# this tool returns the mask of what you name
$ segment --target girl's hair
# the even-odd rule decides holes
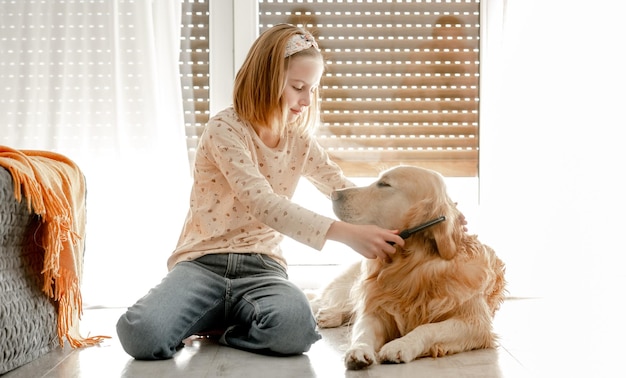
[[[282,136],[286,126],[288,114],[282,96],[285,87],[287,71],[290,60],[305,56],[314,56],[322,60],[321,54],[317,48],[311,47],[285,57],[286,47],[291,37],[298,34],[305,35],[306,31],[298,27],[287,24],[279,24],[263,32],[258,39],[254,42],[243,64],[237,74],[235,80],[233,96],[233,103],[234,109],[241,119],[251,125],[264,128],[276,129]],[[302,133],[310,132],[315,126],[319,117],[319,91],[316,87],[309,107],[296,122],[295,128]]]

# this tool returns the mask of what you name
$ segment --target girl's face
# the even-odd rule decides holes
[[[287,72],[286,85],[282,96],[286,104],[288,113],[288,121],[293,122],[305,111],[314,99],[314,92],[318,87],[323,71],[323,64],[320,58],[311,56],[297,56],[291,58]]]

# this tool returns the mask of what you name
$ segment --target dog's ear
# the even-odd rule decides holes
[[[411,225],[421,223],[437,218],[441,216],[445,216],[446,220],[430,227],[423,231],[425,236],[430,239],[435,241],[436,252],[443,258],[447,260],[453,259],[457,252],[459,240],[457,230],[455,229],[457,217],[455,213],[456,209],[454,206],[450,206],[446,200],[438,201],[434,201],[430,198],[419,202],[407,212],[409,221],[405,223]]]
[[[457,224],[458,210],[447,201],[445,201],[435,207],[440,210],[434,212],[437,214],[446,215],[446,220],[432,227],[432,233],[435,240],[438,252],[443,259],[450,260],[456,256],[459,246],[460,241],[459,234],[459,225]]]
[[[457,243],[454,237],[454,219],[447,218],[445,221],[434,226],[433,227],[432,233],[435,240],[438,252],[441,257],[447,260],[454,258],[457,253]]]

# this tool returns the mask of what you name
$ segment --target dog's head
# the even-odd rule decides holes
[[[437,252],[445,259],[451,259],[456,255],[459,235],[462,227],[460,223],[460,213],[448,195],[443,177],[435,171],[411,166],[399,166],[386,171],[381,174],[377,181],[366,187],[349,188],[336,191],[332,194],[333,208],[336,215],[343,221],[356,224],[374,224],[384,228],[403,230],[418,226],[441,216],[447,217],[445,221],[430,227],[420,232],[423,237],[432,238],[436,244]]]

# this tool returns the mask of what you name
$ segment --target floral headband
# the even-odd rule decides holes
[[[319,52],[319,47],[312,34],[308,32],[304,34],[298,34],[291,36],[287,44],[284,57],[286,58],[294,54],[312,47],[315,47]]]

